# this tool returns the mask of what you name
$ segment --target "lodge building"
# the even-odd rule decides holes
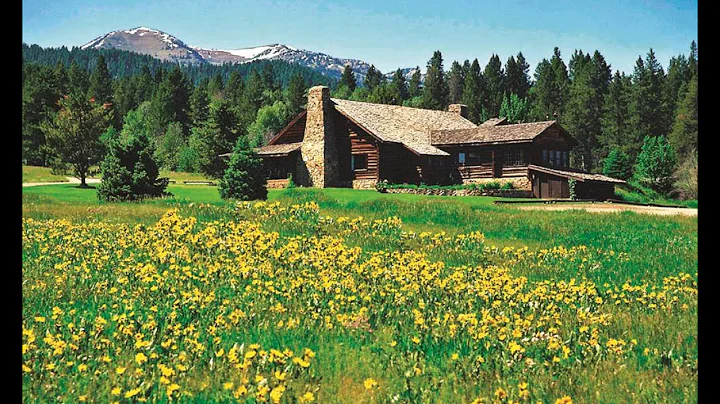
[[[371,188],[379,181],[386,180],[390,183],[454,184],[495,180],[512,181],[516,188],[530,190],[533,197],[544,198],[569,198],[568,179],[575,179],[577,197],[581,199],[606,199],[614,196],[614,185],[624,181],[597,174],[588,174],[569,168],[570,154],[577,141],[556,121],[509,124],[506,119],[493,118],[477,126],[466,118],[466,106],[459,104],[450,105],[447,111],[440,111],[329,98],[328,87],[319,86],[309,89],[307,107],[263,147],[258,149],[268,176],[268,187],[284,187],[290,175],[297,185],[312,187],[338,187]]]

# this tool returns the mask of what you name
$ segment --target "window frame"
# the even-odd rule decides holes
[[[527,165],[526,159],[525,152],[524,148],[512,148],[505,151],[504,155],[505,159],[503,165],[507,167],[521,167]]]
[[[352,154],[351,155],[351,171],[356,172],[364,172],[368,171],[368,153],[354,153]],[[363,156],[364,162],[364,168],[357,168],[356,165],[356,156]]]

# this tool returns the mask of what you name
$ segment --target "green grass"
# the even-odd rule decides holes
[[[22,183],[41,182],[68,182],[64,175],[56,175],[51,173],[51,169],[48,167],[28,166],[24,165],[22,167]]]
[[[166,177],[179,183],[183,181],[208,181],[217,182],[217,181],[209,179],[202,174],[194,173],[177,172],[165,170],[160,170],[160,177]]]
[[[698,200],[682,200],[665,198],[660,195],[649,188],[645,188],[633,183],[623,186],[617,186],[615,190],[617,197],[622,200],[634,203],[647,204],[655,204],[681,207],[698,208]]]

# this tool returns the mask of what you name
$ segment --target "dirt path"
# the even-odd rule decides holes
[[[698,212],[698,208],[680,208],[664,207],[646,206],[623,204],[600,203],[584,204],[558,203],[556,204],[541,204],[522,206],[518,207],[523,210],[564,210],[581,209],[595,213],[608,213],[626,211],[632,211],[642,213],[660,215],[678,215],[697,216]]]
[[[72,184],[79,184],[81,183],[80,179],[74,177],[66,176],[67,182],[37,182],[23,183],[22,185],[23,187],[40,186],[49,185]],[[101,182],[101,180],[92,178],[86,178],[86,184],[96,184]]]

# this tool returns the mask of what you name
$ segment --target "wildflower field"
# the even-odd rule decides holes
[[[22,227],[23,316],[22,327],[23,402],[109,402],[426,403],[697,402],[697,219],[623,214],[595,215],[583,212],[524,212],[502,208],[380,202],[345,204],[319,198],[317,193],[297,193],[273,202],[169,204],[149,220],[105,220],[90,214],[82,220],[24,211]],[[100,205],[99,210],[136,205]]]

